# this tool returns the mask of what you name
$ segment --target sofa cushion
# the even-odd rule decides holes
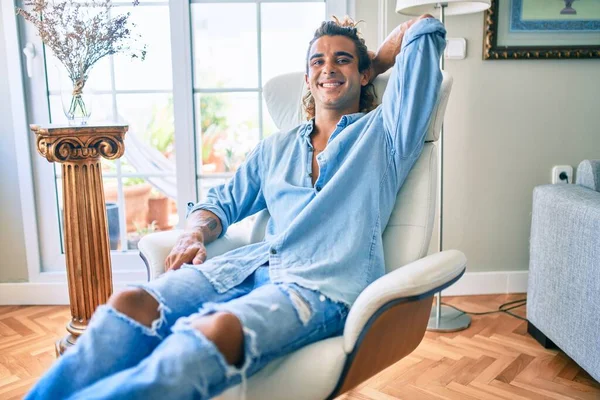
[[[577,169],[577,173],[576,182],[577,184],[599,192],[600,192],[600,160],[583,160],[579,165]]]

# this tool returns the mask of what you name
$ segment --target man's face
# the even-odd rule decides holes
[[[317,114],[319,109],[330,109],[350,113],[359,111],[359,106],[361,87],[368,83],[368,71],[360,73],[358,69],[359,62],[355,45],[351,39],[343,36],[323,36],[314,42],[309,51],[308,62],[308,74],[304,77],[315,101],[315,110]]]

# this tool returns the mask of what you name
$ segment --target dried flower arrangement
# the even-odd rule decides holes
[[[71,103],[68,111],[64,110],[68,119],[81,118],[83,123],[89,117],[89,113],[81,96],[90,71],[96,62],[106,56],[120,53],[144,60],[146,53],[146,45],[133,46],[141,36],[132,34],[132,29],[136,26],[129,21],[130,13],[121,14],[111,17],[111,9],[113,5],[111,0],[89,0],[85,2],[74,0],[25,0],[23,6],[32,7],[31,11],[27,11],[23,8],[16,8],[16,12],[36,27],[39,35],[44,44],[49,47],[56,57],[64,66],[73,85]],[[140,1],[136,0],[131,4],[138,5]]]

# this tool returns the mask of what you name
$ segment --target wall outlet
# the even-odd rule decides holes
[[[460,60],[465,59],[466,55],[466,51],[467,45],[465,38],[447,38],[446,43],[446,47],[444,52],[445,56],[445,59],[456,59]]]
[[[566,165],[561,165],[559,166],[554,166],[552,169],[552,184],[566,183],[573,184],[573,170],[572,166]],[[565,179],[561,179],[561,174],[564,173],[563,178]]]

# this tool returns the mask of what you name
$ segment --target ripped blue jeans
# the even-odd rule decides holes
[[[292,284],[274,284],[270,282],[268,266],[261,266],[241,284],[225,293],[219,294],[195,266],[186,265],[180,269],[168,272],[156,280],[139,286],[152,295],[159,303],[159,318],[148,328],[107,305],[98,308],[84,333],[73,347],[58,359],[27,395],[25,399],[209,399],[219,394],[229,387],[242,383],[242,394],[247,379],[273,360],[311,343],[342,333],[348,310],[346,305],[334,302],[317,292]],[[244,360],[241,367],[229,365],[216,346],[199,331],[191,327],[190,320],[222,310],[234,314],[242,323],[244,335]]]

